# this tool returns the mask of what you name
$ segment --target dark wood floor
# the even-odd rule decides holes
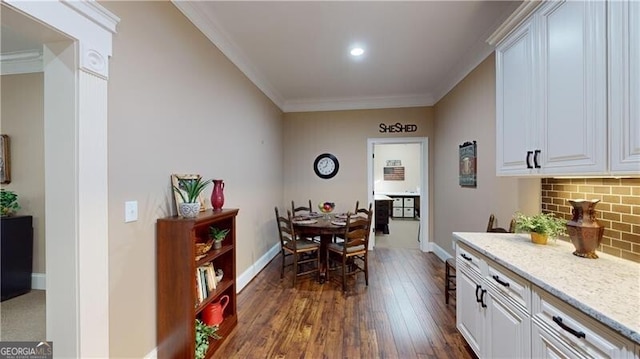
[[[345,295],[341,290],[338,276],[332,277],[329,282],[320,285],[313,277],[299,278],[295,288],[292,286],[291,267],[286,268],[284,280],[280,279],[280,254],[238,295],[238,325],[215,355],[217,358],[474,358],[455,326],[455,297],[447,306],[444,302],[444,263],[433,254],[410,249],[379,248],[370,252],[369,287],[365,286],[363,273],[349,283],[349,290]]]

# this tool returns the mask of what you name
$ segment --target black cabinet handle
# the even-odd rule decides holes
[[[558,316],[553,316],[553,321],[557,324],[564,330],[572,334],[578,338],[586,338],[586,334],[585,333],[581,331],[577,331],[563,323],[562,318]]]
[[[487,291],[483,289],[481,292],[480,299],[481,304],[482,308],[486,308],[487,306],[484,302],[484,295],[485,295]]]
[[[480,292],[478,291],[482,288],[479,284],[478,286],[477,284],[475,293],[476,297],[476,302],[481,302],[481,300],[478,292]]]
[[[533,168],[530,161],[531,156],[533,153],[533,151],[527,151],[526,162],[528,170],[529,169]]]
[[[534,158],[533,156],[534,162],[534,167],[537,168],[541,168],[540,164],[539,166],[538,158],[541,152],[541,150],[535,150],[534,153]]]
[[[464,253],[463,254],[462,252],[460,256],[464,259],[468,261],[472,261],[472,258],[468,256]]]
[[[498,275],[493,275],[492,278],[497,282],[502,285],[506,287],[509,287],[510,285],[509,283],[501,280]]]

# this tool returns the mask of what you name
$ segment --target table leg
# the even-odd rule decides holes
[[[328,244],[332,242],[333,238],[333,234],[321,234],[320,255],[320,272],[319,279],[320,283],[324,283],[326,281],[327,277],[328,264],[327,251]]]

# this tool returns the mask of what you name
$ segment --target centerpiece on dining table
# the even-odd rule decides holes
[[[320,210],[324,215],[325,220],[330,218],[330,214],[335,208],[335,203],[333,202],[322,202],[318,204],[319,211]]]

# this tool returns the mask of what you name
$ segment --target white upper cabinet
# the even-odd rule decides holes
[[[627,2],[620,2],[616,1],[609,4],[609,84],[610,88],[609,99],[610,143],[609,147],[610,155],[610,170],[617,174],[640,174],[640,2],[635,1]]]
[[[542,3],[529,14],[515,13],[521,20],[511,20],[505,24],[520,23],[514,30],[505,30],[507,24],[497,32],[510,32],[496,45],[497,168],[497,175],[591,175],[640,174],[640,60],[639,56],[640,30],[638,15],[640,3],[621,1],[549,1]]]
[[[538,12],[540,47],[538,58],[540,62],[540,101],[538,105],[541,110],[540,120],[543,121],[539,159],[543,174],[585,174],[602,173],[606,171],[607,138],[606,87],[606,3],[602,1],[565,1],[545,3]]]
[[[505,174],[529,174],[532,161],[532,149],[538,147],[538,137],[530,134],[539,132],[534,97],[536,93],[534,85],[535,75],[533,60],[535,51],[535,35],[534,22],[529,20],[518,29],[496,49],[497,79],[496,87],[497,103],[497,121],[496,125],[497,135],[497,172]]]

